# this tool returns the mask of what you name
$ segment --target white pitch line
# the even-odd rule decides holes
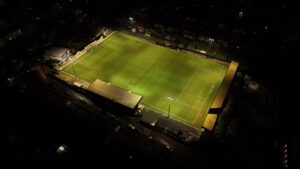
[[[194,127],[196,126],[192,126],[188,123],[190,123],[190,121],[188,121],[185,119],[184,119],[181,117],[175,114],[172,114],[172,112],[170,112],[170,118],[175,119],[176,121],[176,117],[178,122],[179,118],[182,122],[183,121],[186,125],[190,125],[188,126],[196,128]],[[159,112],[164,113],[166,113],[161,115],[167,116],[168,112],[165,111],[158,107],[151,105],[148,106],[151,107],[152,107],[158,110]],[[145,105],[147,105],[146,103]]]
[[[143,74],[144,76],[144,73],[153,67],[154,63],[156,63],[156,61],[160,58],[158,57],[154,59],[153,59],[151,64],[148,64],[148,66],[146,66],[146,68],[141,71],[135,78],[130,81],[130,85],[135,84],[136,84],[136,82]]]
[[[204,103],[203,103],[199,112],[197,115],[197,116],[194,121],[193,123],[195,123],[198,118],[201,111],[202,111],[204,104],[207,102],[208,98],[212,95],[210,94],[209,94]],[[222,79],[222,78],[221,74],[222,75],[220,72],[219,77],[221,77],[216,79]],[[226,68],[224,67],[222,68],[220,69],[222,69]],[[213,86],[215,85],[213,84],[212,84]]]
[[[195,110],[199,110],[199,107],[192,106],[179,100],[175,101],[186,106],[190,108]]]
[[[203,109],[203,107],[207,101],[208,99],[207,98],[203,101],[203,105],[202,103],[200,110],[199,108],[199,112],[198,112],[196,117],[193,122],[194,124],[196,122]],[[209,97],[209,96],[208,95],[208,97]]]
[[[191,81],[195,73],[198,71],[199,67],[197,67],[197,68],[193,73],[189,80],[186,84],[184,88],[181,92],[176,98],[174,102],[174,103],[178,102],[187,106],[195,110],[199,110],[199,112],[198,112],[196,117],[194,121],[193,120],[193,124],[194,124],[200,113],[201,112],[204,105],[206,101],[206,99],[200,108],[200,111],[198,107],[192,106],[180,101],[177,101],[180,99],[178,99],[189,84]],[[204,90],[204,86],[199,93],[199,96]],[[206,84],[208,83],[206,80]]]
[[[195,119],[194,119],[193,123],[195,123],[198,118],[199,114],[202,112],[203,107],[207,100],[207,98],[201,103],[203,103],[200,108]],[[204,87],[203,87],[200,93],[199,92],[199,96],[204,90]],[[207,81],[206,81],[205,85],[209,82]]]
[[[186,91],[184,90],[188,87],[186,86],[189,86],[190,83],[193,78],[193,77],[196,71],[197,72],[199,68],[198,66],[195,71],[193,73],[188,81],[184,87],[175,99],[174,103],[176,103],[177,99],[182,95],[183,91]]]

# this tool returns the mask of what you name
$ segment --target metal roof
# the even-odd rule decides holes
[[[134,109],[138,104],[142,98],[142,96],[118,87],[100,80],[98,79],[96,79],[88,88],[88,90],[99,95],[100,95],[113,101],[123,105],[132,109]]]

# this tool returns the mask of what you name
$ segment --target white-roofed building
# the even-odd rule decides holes
[[[71,54],[69,49],[68,48],[52,47],[50,49],[45,52],[44,56],[46,60],[53,60],[57,61],[62,62],[66,61],[70,55]]]

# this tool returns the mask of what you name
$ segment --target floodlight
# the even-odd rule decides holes
[[[67,146],[64,144],[63,144],[59,146],[56,150],[58,153],[63,153],[67,151]]]
[[[167,96],[167,100],[168,99],[172,101],[174,99],[170,96]]]
[[[60,151],[64,151],[65,149],[66,148],[62,145],[58,147],[59,152]]]
[[[244,13],[243,15],[243,11],[240,11],[239,14],[240,19],[242,16],[243,18]]]

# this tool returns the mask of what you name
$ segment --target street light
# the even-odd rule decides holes
[[[170,117],[170,102],[174,100],[173,99],[171,96],[167,96],[168,101],[169,99],[169,103],[168,116],[168,120]]]

